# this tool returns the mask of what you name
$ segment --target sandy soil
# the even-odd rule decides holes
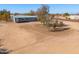
[[[8,48],[8,49],[13,51],[10,53],[44,53],[42,54],[49,53],[54,53],[52,54],[59,53],[79,53],[79,24],[78,22],[74,22],[64,21],[64,23],[69,25],[71,29],[57,32],[49,32],[47,28],[42,25],[38,22],[21,23],[0,23],[0,39],[3,39],[4,40],[3,44],[4,42],[4,46],[2,47]]]

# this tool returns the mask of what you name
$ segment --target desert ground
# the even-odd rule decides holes
[[[35,22],[21,23],[15,23],[11,22],[5,23],[0,23],[0,39],[4,40],[3,41],[3,47],[13,51],[10,53],[13,54],[33,54],[37,53],[41,54],[39,53],[44,54],[50,54],[48,53],[53,54],[64,54],[68,53],[66,54],[73,53],[79,53],[79,22],[74,22],[66,21],[62,21],[66,24],[69,25],[70,29],[62,31],[52,32],[48,31],[48,29],[39,22]]]

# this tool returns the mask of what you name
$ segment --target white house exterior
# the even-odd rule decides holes
[[[79,20],[79,15],[71,15],[67,17],[73,20],[74,19],[75,20]]]
[[[79,15],[71,15],[67,16],[55,16],[55,18],[64,19],[70,18],[68,19],[75,20],[79,20]],[[67,17],[67,18],[66,18],[66,17]]]
[[[18,22],[16,23],[20,22],[24,22],[35,21],[37,20],[37,16],[32,16],[20,15],[11,15],[11,18],[13,22]]]

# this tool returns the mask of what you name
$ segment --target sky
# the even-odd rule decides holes
[[[31,11],[29,10],[33,10],[36,11],[41,5],[42,4],[0,4],[0,10],[6,9],[10,11],[12,12],[10,13],[27,13]],[[62,14],[67,12],[71,14],[74,14],[79,13],[79,4],[48,4],[49,8],[49,13],[54,14],[58,14],[58,13]]]

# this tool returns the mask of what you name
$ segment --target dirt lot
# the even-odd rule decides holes
[[[71,29],[63,31],[55,32],[49,32],[47,28],[42,25],[38,22],[21,23],[9,23],[11,22],[7,23],[0,23],[0,39],[3,39],[4,41],[4,46],[2,47],[8,48],[8,49],[13,51],[10,53],[79,53],[79,24],[78,22],[74,22],[64,21],[64,23],[69,25]]]

